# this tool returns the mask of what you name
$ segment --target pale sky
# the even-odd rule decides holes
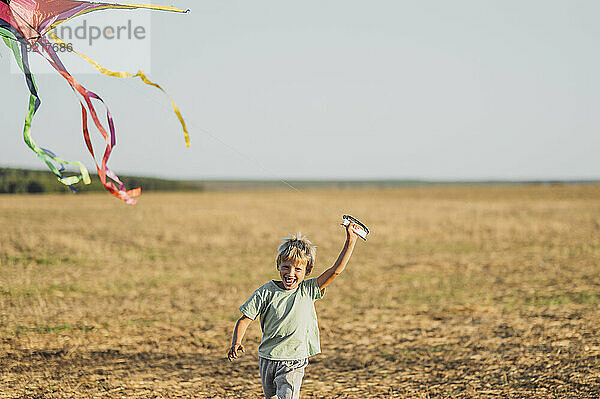
[[[166,96],[138,81],[113,79],[96,73],[73,74],[84,86],[102,96],[116,119],[118,144],[109,164],[117,173],[174,178],[212,178],[467,179],[600,179],[600,29],[600,1],[498,1],[306,0],[302,1],[256,0],[182,1],[159,2],[192,9],[189,14],[151,13],[151,78],[164,86],[180,107],[188,123],[193,147],[186,149],[180,127]],[[93,171],[93,163],[82,139],[79,103],[64,80],[55,74],[37,75],[42,104],[31,131],[38,144],[66,158],[81,160]],[[21,133],[29,95],[22,76],[10,72],[11,55],[5,47],[0,52],[2,143],[0,150],[0,167],[44,168],[42,162],[24,144]],[[110,68],[110,56],[97,60]],[[98,154],[104,150],[96,140]]]

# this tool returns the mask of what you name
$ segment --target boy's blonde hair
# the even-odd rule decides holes
[[[306,275],[309,275],[313,268],[316,256],[316,247],[304,236],[300,232],[296,234],[291,234],[286,238],[283,239],[283,243],[279,246],[276,263],[278,270],[281,263],[288,260],[302,261],[306,261]]]

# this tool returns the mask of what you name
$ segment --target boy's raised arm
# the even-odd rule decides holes
[[[346,242],[333,266],[323,272],[317,279],[318,284],[320,291],[326,287],[343,271],[351,256],[358,237],[355,230],[360,227],[355,223],[350,223],[346,228]]]
[[[241,343],[247,329],[253,320],[244,315],[242,315],[237,321],[233,333],[232,344],[228,352],[227,356],[230,361],[232,361],[238,357],[238,351],[244,353],[244,348]]]

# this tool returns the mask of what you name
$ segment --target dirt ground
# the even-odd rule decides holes
[[[135,207],[126,206],[106,195],[0,196],[0,398],[260,398],[257,358],[261,327],[254,321],[244,342],[248,353],[232,364],[225,357],[239,306],[256,287],[277,276],[274,264],[276,246],[284,235],[300,230],[319,246],[314,276],[332,264],[344,241],[344,230],[339,225],[341,214],[350,213],[365,221],[373,231],[366,243],[360,242],[348,267],[317,304],[323,353],[312,358],[303,384],[302,398],[600,398],[600,185],[533,185],[303,191],[225,192],[145,194]]]

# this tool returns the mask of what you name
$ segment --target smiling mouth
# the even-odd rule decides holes
[[[287,277],[289,278],[284,278],[283,281],[286,286],[290,286],[294,284],[297,280],[296,278],[291,278]]]

